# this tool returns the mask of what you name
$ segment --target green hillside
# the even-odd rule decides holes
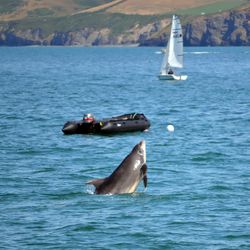
[[[224,1],[219,1],[216,3],[212,4],[208,4],[200,7],[192,8],[184,10],[180,10],[176,11],[176,14],[181,15],[198,16],[202,14],[204,15],[204,14],[208,15],[209,14],[214,14],[216,13],[238,8],[245,5],[246,4],[250,3],[250,0],[222,0]]]
[[[16,10],[24,4],[24,1],[22,0],[0,0],[0,14],[6,13],[10,13]]]
[[[134,26],[135,24],[144,25],[148,23],[162,19],[165,17],[170,17],[173,13],[168,13],[160,15],[128,15],[120,13],[110,13],[106,11],[108,9],[103,9],[97,12],[63,16],[59,16],[56,14],[58,10],[51,8],[39,8],[28,11],[28,15],[20,20],[7,22],[12,26],[19,30],[36,29],[40,28],[45,36],[55,31],[60,31],[65,32],[78,30],[84,27],[93,28],[93,29],[110,28],[114,34],[118,34],[123,32]],[[180,15],[195,16],[199,16],[202,14],[210,14],[223,11],[234,8],[237,8],[245,4],[250,2],[249,0],[223,0],[216,3],[202,6],[203,7],[192,8],[184,10],[181,10],[174,12]],[[0,0],[1,5],[0,6],[1,13],[14,11],[24,3],[24,0]],[[79,8],[86,9],[108,3],[112,2],[112,0],[72,0]],[[0,22],[3,26],[5,22]]]
[[[86,9],[98,6],[103,4],[112,2],[114,0],[75,0],[73,1],[83,9]]]
[[[116,14],[125,14],[126,4],[129,8],[129,2],[126,0],[117,1],[119,2],[117,4],[115,0],[52,0],[54,1],[46,0],[0,0],[0,20],[10,21],[15,19],[18,20],[37,17],[37,18],[45,16],[52,16],[56,17],[61,16],[66,16],[73,15],[81,11],[85,11],[92,8],[99,6],[100,9],[92,11],[90,12],[93,13],[106,12],[112,15],[108,10],[113,7],[113,5],[105,8],[105,4],[113,3],[117,5],[121,4],[125,5],[124,12],[120,11]],[[180,15],[190,15],[194,16],[204,14],[212,14],[218,12],[222,12],[231,9],[236,9],[246,4],[250,4],[250,0],[218,0],[214,3],[210,3],[208,1],[204,0],[204,6],[191,7],[195,5],[193,4],[190,8],[180,9],[172,9],[168,7],[169,11],[161,14],[169,14],[176,13]],[[139,4],[139,9],[145,8],[142,2],[141,8]],[[147,5],[150,0],[145,0],[145,6]],[[165,5],[169,4],[167,0]],[[11,17],[7,16],[12,13]],[[155,0],[153,0],[157,2],[161,0]],[[159,15],[160,12],[154,14]],[[164,2],[165,1],[161,1],[163,5]],[[161,6],[159,4],[159,9]]]
[[[22,20],[17,22],[13,21],[8,23],[12,25],[18,30],[36,29],[38,28],[42,29],[45,36],[55,31],[59,31],[64,32],[74,31],[87,27],[95,29],[110,28],[114,34],[118,34],[123,32],[128,29],[133,27],[135,24],[144,25],[158,20],[161,16],[145,16],[135,15],[113,14],[108,14],[104,12],[101,12],[93,14],[91,13],[78,14],[78,15],[63,17],[33,17],[31,16]]]

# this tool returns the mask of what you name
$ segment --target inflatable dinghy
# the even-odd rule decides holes
[[[65,123],[62,129],[63,133],[67,135],[72,134],[108,134],[126,132],[131,132],[142,131],[147,130],[150,126],[150,121],[146,118],[144,114],[132,113],[130,114],[125,114],[120,116],[102,119],[103,120],[96,120],[92,114],[88,114],[84,115],[83,119],[79,121],[69,121]]]

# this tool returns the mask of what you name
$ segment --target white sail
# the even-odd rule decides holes
[[[174,15],[173,17],[171,31],[169,43],[169,48],[168,63],[170,66],[171,67],[178,68],[182,68],[183,66],[183,40],[182,29],[180,21],[178,17]]]
[[[165,73],[170,67],[177,68],[182,68],[183,66],[183,40],[182,29],[180,21],[178,17],[174,15],[172,19],[172,23],[170,36],[166,49],[161,67],[161,73]]]

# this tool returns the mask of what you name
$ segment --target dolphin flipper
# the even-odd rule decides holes
[[[147,166],[148,165],[144,164],[141,169],[143,176],[144,187],[146,188],[147,186]]]
[[[87,182],[87,184],[91,184],[95,186],[96,190],[97,189],[105,182],[106,178],[102,179],[94,179]]]

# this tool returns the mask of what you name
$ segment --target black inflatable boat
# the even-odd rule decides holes
[[[104,134],[118,133],[123,132],[127,132],[144,131],[150,127],[150,123],[148,119],[142,114],[134,113],[129,114],[125,114],[120,116],[110,118],[106,118],[101,120],[96,120],[93,115],[90,114],[84,115],[83,119],[79,121],[70,121],[66,122],[62,129],[64,134],[87,134],[91,133]]]

